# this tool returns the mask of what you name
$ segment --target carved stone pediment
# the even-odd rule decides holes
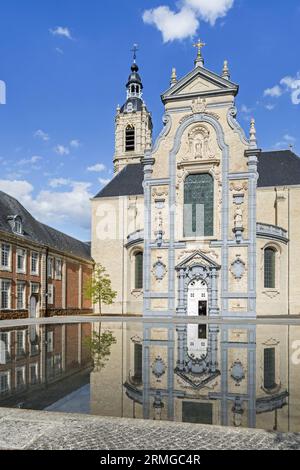
[[[176,267],[177,270],[180,270],[182,268],[187,268],[195,266],[197,266],[205,268],[214,268],[219,269],[222,267],[211,258],[199,250],[196,250],[196,251],[182,260]]]

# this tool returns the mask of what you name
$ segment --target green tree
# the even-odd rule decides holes
[[[91,353],[94,365],[94,368],[100,370],[105,367],[106,363],[109,359],[111,352],[111,346],[117,342],[116,338],[114,336],[111,331],[106,331],[101,334],[101,329],[98,333],[94,330],[92,336],[85,339],[85,344],[89,349]]]
[[[92,301],[94,305],[98,304],[99,308],[99,314],[102,315],[102,305],[111,305],[116,297],[117,296],[117,292],[113,290],[111,284],[111,280],[109,276],[106,272],[106,268],[99,263],[95,267],[92,277],[88,282],[85,288],[85,293],[87,298]]]

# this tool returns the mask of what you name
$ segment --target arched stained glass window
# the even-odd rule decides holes
[[[264,287],[267,288],[274,289],[275,287],[276,281],[275,276],[276,278],[276,251],[273,247],[269,247],[264,250]]]
[[[142,252],[138,252],[135,256],[135,289],[142,289],[143,287],[143,254]]]
[[[212,236],[214,229],[214,184],[212,176],[209,174],[203,173],[205,174],[196,174],[190,175],[186,178],[184,186],[184,237],[205,236]]]

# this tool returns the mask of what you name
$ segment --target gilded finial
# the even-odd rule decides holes
[[[230,78],[230,73],[228,65],[228,61],[226,60],[224,60],[223,70],[222,73],[222,77],[225,79],[229,80]]]
[[[195,66],[204,66],[204,60],[201,52],[203,47],[206,46],[206,43],[201,42],[200,38],[197,43],[193,44],[193,47],[195,47],[198,49],[197,54],[197,56],[195,60]]]
[[[172,86],[176,84],[177,83],[177,79],[176,68],[172,68],[172,71],[170,85]]]
[[[255,124],[255,120],[256,119],[252,118],[250,124],[250,143],[253,148],[256,148],[257,146],[256,128]]]

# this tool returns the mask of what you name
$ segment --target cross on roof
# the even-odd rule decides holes
[[[136,54],[139,49],[138,48],[138,44],[133,44],[133,49],[130,51],[133,52],[133,59],[135,63],[136,60]]]

